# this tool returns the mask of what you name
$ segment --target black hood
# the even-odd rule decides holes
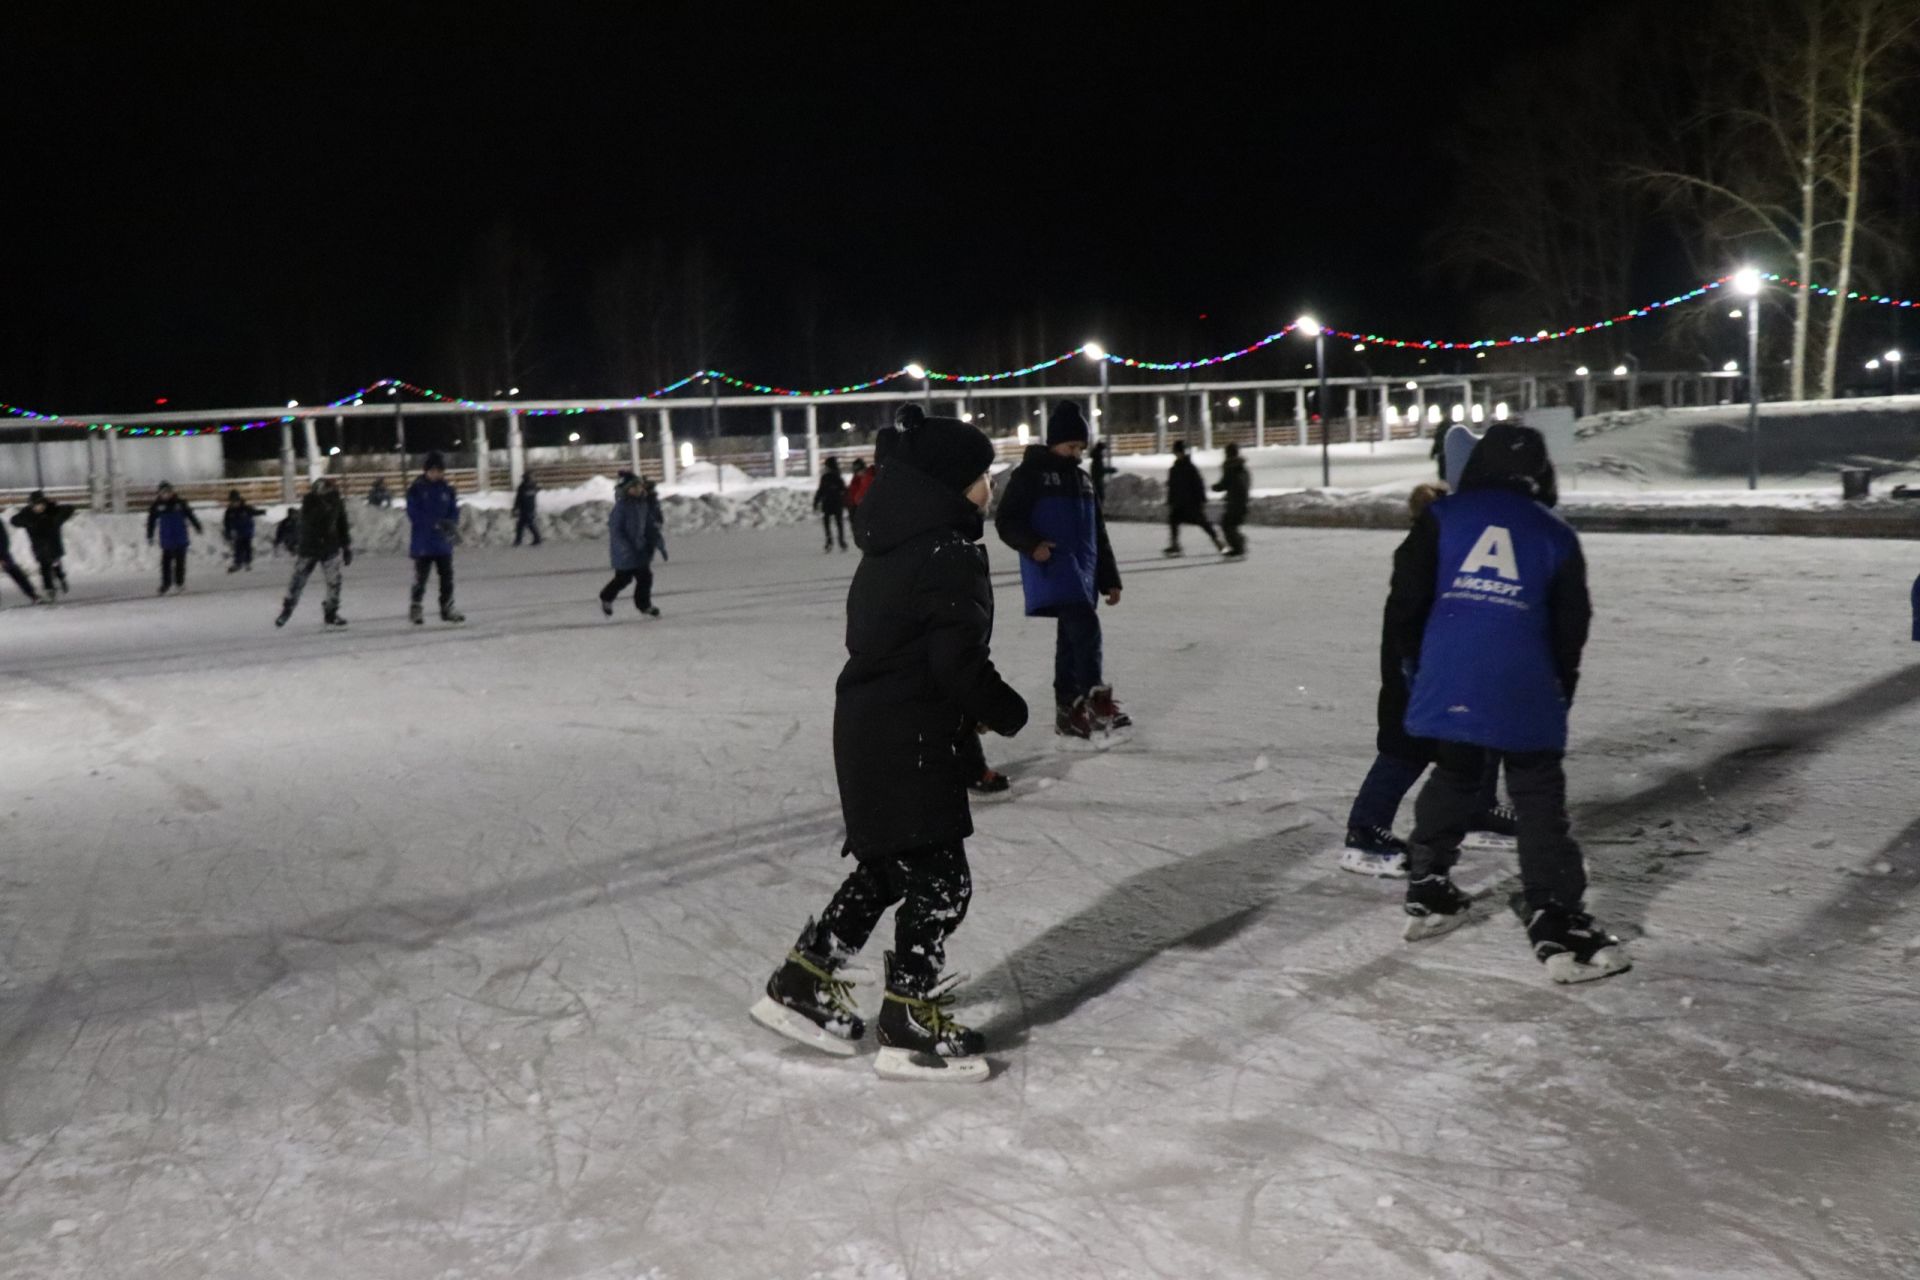
[[[928,531],[956,529],[971,541],[981,538],[982,514],[967,498],[896,456],[877,471],[877,476],[860,506],[856,532],[863,551],[881,555]]]
[[[1491,427],[1474,447],[1460,478],[1459,491],[1502,488],[1522,493],[1550,507],[1557,504],[1557,479],[1543,436],[1534,428],[1512,423],[1498,423]]]

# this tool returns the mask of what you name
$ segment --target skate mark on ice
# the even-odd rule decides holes
[[[1920,817],[1916,819],[1857,868],[1842,877],[1840,887],[1793,932],[1775,941],[1773,949],[1782,953],[1823,954],[1878,941],[1873,931],[1910,912],[1909,898],[1920,885]],[[1906,943],[1905,954],[1910,957],[1920,948],[1920,937]]]

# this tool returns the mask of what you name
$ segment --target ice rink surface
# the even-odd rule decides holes
[[[1589,537],[1597,624],[1574,717],[1573,791],[1601,918],[1632,940],[1633,972],[1586,988],[1551,987],[1496,891],[1477,925],[1424,945],[1402,943],[1396,887],[1337,871],[1331,850],[1372,749],[1378,627],[1392,535],[1254,528],[1251,563],[1159,559],[1159,529],[1120,526],[1127,599],[1107,616],[1108,671],[1139,724],[1134,743],[1101,755],[1057,752],[1047,726],[1052,636],[1003,584],[996,651],[1040,723],[988,753],[1019,780],[1014,800],[976,807],[974,910],[951,948],[967,1016],[991,1034],[996,1078],[976,1089],[895,1084],[771,1037],[744,1013],[773,964],[844,873],[828,736],[850,555],[823,556],[809,528],[683,537],[659,575],[660,621],[597,613],[605,551],[594,544],[461,553],[462,628],[404,623],[404,560],[366,556],[348,572],[346,634],[322,633],[317,582],[286,632],[270,627],[286,560],[239,579],[197,572],[192,595],[156,601],[147,576],[81,580],[72,604],[0,612],[5,781],[0,826],[0,1276],[80,1278],[779,1277],[1890,1277],[1920,1274],[1920,677],[1906,607],[1917,555],[1901,542]],[[883,930],[855,973],[871,1014]],[[1463,882],[1499,881],[1502,859],[1469,854]]]

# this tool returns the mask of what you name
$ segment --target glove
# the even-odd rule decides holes
[[[458,525],[456,521],[448,519],[443,519],[435,522],[434,528],[442,537],[452,538],[458,532]]]
[[[347,547],[342,550],[343,564],[345,566],[350,567],[353,561],[353,552],[351,547]]]

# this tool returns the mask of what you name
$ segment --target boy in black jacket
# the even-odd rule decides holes
[[[881,1048],[875,1068],[883,1076],[972,1082],[987,1078],[983,1036],[950,1017],[951,982],[940,982],[945,940],[964,919],[972,891],[964,841],[973,832],[963,759],[964,739],[977,725],[1011,737],[1026,724],[1027,706],[996,672],[989,653],[993,611],[991,585],[980,537],[994,447],[980,431],[955,419],[930,418],[911,426],[862,505],[862,558],[848,595],[847,664],[837,682],[833,753],[847,834],[844,851],[859,861],[817,921],[811,920],[751,1011],[754,1020],[790,1038],[834,1054],[851,1055],[865,1028],[837,971],[861,949],[887,909],[897,903],[895,949],[885,955],[886,995],[876,1029]]]
[[[75,513],[74,506],[50,501],[43,491],[37,490],[30,495],[28,506],[14,516],[11,523],[27,532],[40,573],[47,600],[52,600],[71,591],[63,567],[64,549],[62,527]]]
[[[239,490],[230,490],[227,507],[223,517],[223,533],[231,550],[231,561],[228,572],[251,571],[254,557],[253,550],[257,519],[266,514],[265,510],[251,505],[244,500]]]
[[[344,499],[329,476],[316,478],[301,505],[298,529],[298,559],[280,612],[275,620],[276,627],[283,627],[290,620],[314,567],[320,566],[326,586],[322,620],[327,627],[346,627],[348,622],[339,614],[343,567],[352,564],[351,532]]]

